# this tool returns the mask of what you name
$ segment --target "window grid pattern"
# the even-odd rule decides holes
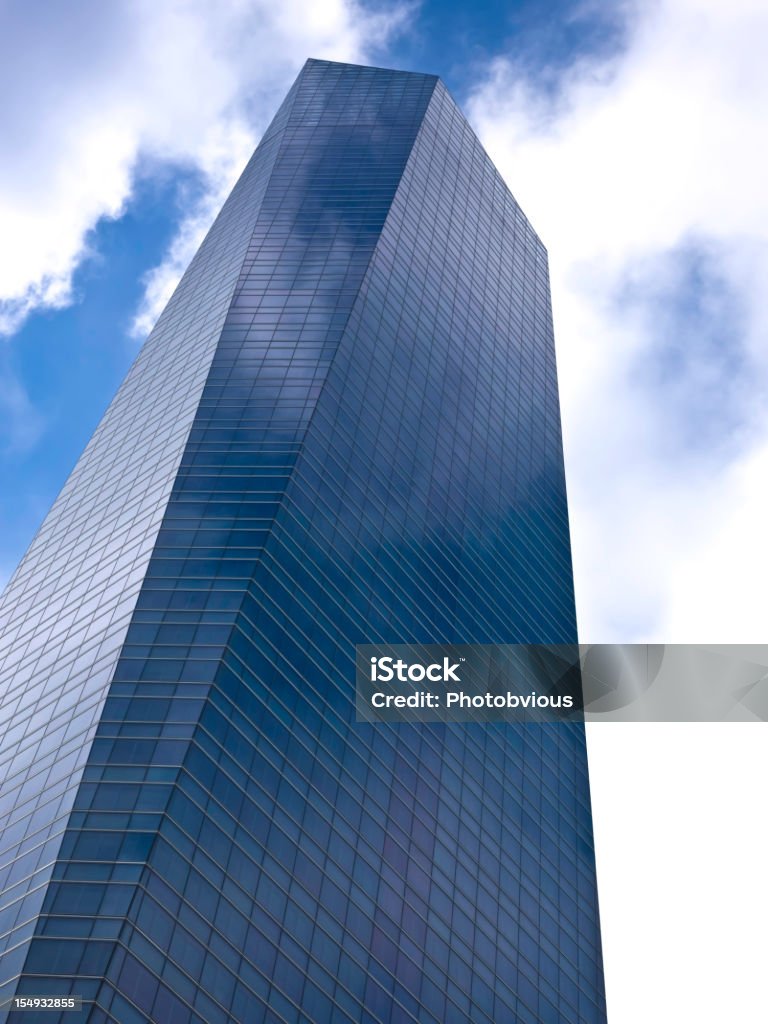
[[[291,92],[199,250],[0,599],[0,971],[0,1004],[14,993],[108,689],[136,603],[243,262],[252,223],[268,181],[277,137],[293,101]]]
[[[584,735],[581,727],[364,726],[353,721],[353,644],[362,641],[569,642],[576,636],[546,253],[445,89],[431,77],[309,62],[299,82],[218,346],[78,794],[19,991],[67,988],[96,1001],[88,1021],[357,1021],[601,1022],[605,1019]]]

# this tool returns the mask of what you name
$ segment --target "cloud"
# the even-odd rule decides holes
[[[768,499],[768,358],[765,284],[768,274],[768,155],[763,139],[768,96],[768,64],[764,57],[768,10],[757,0],[660,0],[653,4],[625,4],[621,47],[611,55],[577,55],[568,66],[533,79],[511,55],[497,59],[471,96],[468,116],[549,249],[565,438],[580,629],[584,640],[755,641],[765,613],[762,578],[768,566],[758,513]]]
[[[101,218],[120,217],[130,199],[134,178],[141,161],[179,165],[200,175],[202,192],[181,227],[166,262],[149,279],[146,299],[137,319],[137,329],[146,331],[285,91],[307,56],[352,60],[367,60],[403,21],[405,8],[394,5],[388,13],[371,13],[353,0],[282,0],[228,0],[214,4],[201,0],[128,0],[107,4],[94,0],[65,5],[43,0],[32,9],[20,0],[11,0],[0,14],[0,86],[6,100],[0,113],[0,135],[5,142],[0,184],[0,333],[13,333],[33,309],[61,307],[72,301],[72,274],[87,252],[87,234]]]

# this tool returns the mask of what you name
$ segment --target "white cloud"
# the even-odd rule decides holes
[[[282,0],[229,0],[213,4],[203,0],[136,0],[107,4],[90,0],[72,5],[46,4],[44,18],[17,0],[4,6],[0,36],[0,88],[6,99],[0,117],[5,153],[0,169],[0,333],[13,333],[33,308],[62,306],[71,301],[71,276],[87,250],[87,234],[102,217],[117,217],[124,210],[140,159],[166,161],[193,169],[203,177],[205,194],[183,223],[165,264],[149,279],[147,296],[136,326],[146,331],[285,91],[307,56],[363,61],[383,43],[403,18],[403,9],[394,5],[388,14],[370,14],[353,0]]]
[[[762,1024],[765,1020],[764,972],[768,900],[763,879],[767,844],[763,789],[768,761],[763,724],[630,724],[617,725],[597,724],[587,726],[609,1022],[613,1024],[723,1024]]]
[[[768,564],[758,518],[743,509],[765,506],[768,441],[766,313],[763,295],[768,270],[768,148],[764,143],[764,120],[768,102],[768,64],[764,56],[768,11],[758,0],[662,0],[654,5],[627,6],[628,27],[624,50],[602,62],[585,56],[563,74],[554,93],[536,89],[512,59],[499,59],[471,99],[469,117],[550,251],[580,624],[584,640],[753,641],[768,604],[761,579]],[[726,565],[754,567],[752,572],[731,570],[724,590],[711,570]]]

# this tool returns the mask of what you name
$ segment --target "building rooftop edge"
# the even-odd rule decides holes
[[[429,73],[414,71],[397,68],[384,67],[376,65],[363,64],[341,61],[335,61],[327,59],[310,57],[306,59],[304,66],[320,64],[341,67],[387,72],[434,80],[443,82],[439,75]]]

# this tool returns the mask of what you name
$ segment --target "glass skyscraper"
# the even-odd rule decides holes
[[[294,84],[13,577],[0,602],[1,761],[0,774],[0,998],[75,996],[80,1009],[5,1010],[13,1022],[213,1024],[228,1022],[476,1022],[480,1024],[601,1024],[605,1017],[584,728],[577,724],[367,724],[354,720],[355,643],[573,643],[576,629],[546,251],[441,82],[431,76],[309,60]]]

